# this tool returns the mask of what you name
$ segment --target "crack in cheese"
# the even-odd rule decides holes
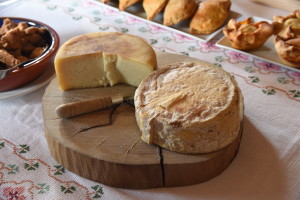
[[[239,88],[233,78],[225,71],[217,67],[204,63],[175,63],[177,64],[167,65],[156,71],[144,79],[136,91],[135,96],[136,115],[137,123],[142,133],[142,140],[149,144],[154,144],[173,151],[184,153],[205,153],[218,150],[230,144],[238,135],[243,114],[243,98]]]
[[[78,36],[67,41],[59,50],[55,58],[55,68],[60,88],[64,90],[83,88],[87,88],[103,86],[112,86],[118,83],[125,83],[137,87],[143,79],[156,69],[156,54],[150,45],[140,37],[127,34],[107,32],[100,32],[98,33],[91,33]]]

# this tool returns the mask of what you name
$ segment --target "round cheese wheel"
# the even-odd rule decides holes
[[[183,153],[206,153],[218,150],[232,143],[238,135],[243,115],[243,98],[239,88],[236,82],[231,75],[220,68],[210,64],[204,63],[177,63],[165,66],[160,69],[155,71],[142,81],[136,91],[135,95],[136,117],[138,126],[142,133],[141,139],[149,144],[154,144],[172,151]]]

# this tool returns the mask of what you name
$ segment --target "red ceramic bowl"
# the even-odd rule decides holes
[[[14,89],[22,86],[32,81],[38,77],[46,68],[48,64],[51,59],[55,54],[58,49],[59,45],[59,37],[55,30],[43,23],[33,20],[24,18],[6,17],[0,17],[0,26],[2,26],[4,18],[8,18],[17,23],[22,22],[27,22],[29,26],[45,27],[47,30],[43,37],[46,42],[47,42],[48,46],[47,50],[43,54],[43,55],[39,57],[19,68],[7,74],[7,76],[0,80],[0,91],[6,91]]]

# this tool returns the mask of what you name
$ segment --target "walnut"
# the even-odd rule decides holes
[[[3,69],[3,63],[9,68],[29,59],[34,59],[41,55],[44,51],[47,45],[42,36],[46,32],[46,28],[33,27],[29,27],[27,23],[25,22],[16,23],[9,19],[5,19],[0,29],[0,63]]]

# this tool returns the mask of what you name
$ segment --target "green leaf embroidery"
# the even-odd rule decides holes
[[[168,42],[172,41],[173,40],[169,37],[163,37],[162,40]]]
[[[287,84],[288,82],[285,77],[280,77],[276,80],[280,83],[283,84]]]
[[[299,98],[300,96],[300,91],[294,90],[289,90],[289,91],[292,95],[292,97],[297,98]]]
[[[115,23],[120,24],[124,23],[123,22],[123,20],[121,19],[117,19],[116,18]]]
[[[56,170],[54,174],[55,175],[63,175],[61,174],[65,173],[65,168],[63,166],[59,165],[55,165],[53,166],[57,169]]]
[[[256,83],[260,81],[260,79],[256,76],[248,76],[248,78],[250,78],[252,83]]]
[[[108,26],[107,26],[103,26],[98,28],[103,31],[110,29],[109,28]]]
[[[216,56],[215,59],[217,62],[224,62],[224,60],[222,56]]]
[[[100,11],[98,10],[94,10],[92,13],[95,15],[99,15],[100,13]]]
[[[60,188],[61,188],[61,192],[64,192],[64,194],[71,193],[72,193],[77,190],[76,189],[74,186],[72,186],[68,188],[65,187],[61,185]]]
[[[94,22],[98,22],[102,20],[102,19],[98,17],[94,17]]]
[[[297,91],[293,96],[293,97],[298,98],[300,97],[300,91]]]
[[[121,28],[121,32],[123,33],[127,33],[129,30],[126,28]]]
[[[250,73],[255,73],[255,71],[252,66],[248,66],[244,68],[245,70],[246,71]]]
[[[45,183],[38,183],[37,185],[38,191],[39,189],[38,194],[42,194],[48,192],[50,190],[50,186]]]
[[[8,174],[17,174],[15,173],[19,172],[19,167],[18,166],[13,164],[10,164],[6,166],[9,168]]]
[[[73,20],[77,20],[77,21],[83,18],[81,17],[83,16],[73,16],[72,18]]]
[[[39,167],[39,163],[38,162],[36,163],[32,165],[31,165],[27,163],[24,164],[24,168],[28,170],[35,170]]]
[[[222,68],[222,65],[219,63],[212,63],[216,66]]]
[[[53,10],[57,9],[57,6],[48,6],[47,9],[49,10]]]
[[[189,56],[189,53],[187,52],[179,52],[184,55]]]
[[[147,29],[144,27],[142,27],[138,29],[140,32],[147,32]]]
[[[5,142],[1,142],[3,143],[0,143],[0,149],[4,148],[5,146]]]
[[[76,9],[73,8],[68,8],[68,12],[72,12]]]
[[[289,90],[290,93],[295,93],[297,91],[295,90]]]
[[[275,91],[272,87],[272,89],[265,90],[264,88],[262,91],[263,93],[269,95],[274,95],[276,93],[276,89]]]
[[[96,192],[94,196],[93,197],[94,199],[99,198],[101,198],[103,196],[104,192],[103,191],[103,187],[99,185],[95,185],[95,186],[90,187]]]
[[[30,146],[29,146],[25,144],[21,145],[19,145],[21,148],[19,152],[20,153],[28,153],[26,152],[30,151]]]
[[[190,51],[195,52],[196,50],[196,46],[190,46],[189,48],[188,46],[188,51]]]
[[[151,45],[156,44],[159,42],[155,39],[150,39],[150,44],[153,44]]]

